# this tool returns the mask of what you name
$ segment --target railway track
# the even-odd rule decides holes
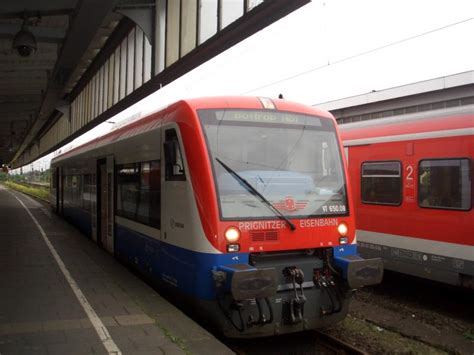
[[[324,346],[325,346],[330,350],[334,351],[335,354],[341,354],[362,355],[367,355],[368,353],[362,350],[355,347],[350,344],[343,341],[322,331],[314,331],[323,342]]]
[[[322,331],[317,331],[313,330],[298,333],[282,335],[271,337],[248,339],[219,339],[237,354],[242,355],[273,354],[293,354],[297,355],[316,354],[324,354],[331,355],[335,354],[350,355],[367,355],[368,353],[349,344],[337,338]]]
[[[39,182],[16,182],[23,185],[28,186],[34,187],[48,189],[49,191],[50,185],[49,183]]]

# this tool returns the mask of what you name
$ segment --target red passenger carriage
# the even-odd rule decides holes
[[[474,224],[472,168],[474,156],[474,105],[469,105],[339,125],[347,156],[350,180],[352,184],[357,226],[357,235],[360,253],[365,256],[379,256],[383,258],[385,268],[429,279],[473,288],[474,262]]]

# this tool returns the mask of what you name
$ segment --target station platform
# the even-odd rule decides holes
[[[153,289],[73,227],[50,211],[48,207],[29,197],[0,185],[0,354],[207,354],[232,354],[233,352],[207,331],[162,297]]]

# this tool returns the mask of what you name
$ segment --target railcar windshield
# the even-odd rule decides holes
[[[348,214],[345,179],[340,150],[333,121],[328,119],[307,115],[269,110],[231,110],[199,110],[198,114],[206,137],[218,195],[222,219],[240,219],[275,218],[275,211],[263,201],[261,196],[286,217],[295,218]],[[248,183],[254,188],[249,189]]]

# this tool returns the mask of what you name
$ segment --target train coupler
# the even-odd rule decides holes
[[[315,287],[320,288],[335,287],[336,285],[336,281],[335,283],[334,276],[327,270],[324,271],[326,272],[322,272],[322,270],[318,269],[314,269],[313,272],[313,282],[315,286]]]
[[[293,288],[294,292],[294,296],[288,302],[290,313],[290,318],[289,320],[291,324],[299,323],[303,321],[304,307],[306,300],[304,293],[303,287],[304,279],[304,274],[302,270],[298,268],[294,267],[286,267],[283,271],[284,276],[291,281]]]

